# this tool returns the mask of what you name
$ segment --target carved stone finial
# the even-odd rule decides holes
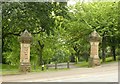
[[[94,30],[90,35],[89,38],[90,42],[96,42],[99,41],[97,42],[101,41],[101,38],[99,34]]]
[[[21,34],[20,41],[23,43],[29,43],[33,40],[32,39],[31,33],[30,33],[26,30],[22,33]]]

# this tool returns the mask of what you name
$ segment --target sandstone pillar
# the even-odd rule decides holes
[[[91,47],[90,52],[89,65],[90,66],[92,67],[93,66],[99,66],[100,64],[99,51],[99,43],[101,39],[100,35],[95,31],[93,31],[90,36],[90,40],[89,38]]]
[[[30,72],[30,45],[32,38],[31,34],[26,30],[22,33],[21,32],[20,43],[21,48],[20,55],[20,71],[23,72]]]

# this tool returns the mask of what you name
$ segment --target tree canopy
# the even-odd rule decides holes
[[[119,14],[118,2],[101,2],[83,3],[79,3],[79,2],[73,6],[67,6],[67,2],[14,2],[4,2],[6,3],[2,3],[2,35],[2,44],[3,52],[2,50],[3,63],[18,64],[19,59],[20,49],[19,37],[21,33],[22,32],[26,29],[31,33],[33,37],[33,41],[31,45],[31,62],[34,62],[41,65],[44,61],[44,63],[55,62],[64,62],[73,60],[76,61],[85,60],[87,61],[89,57],[90,46],[89,42],[89,38],[88,38],[90,33],[95,30],[101,35],[102,39],[101,43],[100,44],[100,57],[102,57],[104,62],[106,56],[113,56],[114,60],[116,60],[116,56],[119,55],[119,48],[120,44],[119,43],[120,35],[118,21]],[[109,52],[107,51],[111,51],[112,54],[108,54]]]

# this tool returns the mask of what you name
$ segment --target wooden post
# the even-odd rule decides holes
[[[55,62],[55,69],[57,69],[57,62]]]
[[[69,66],[69,60],[67,63],[67,68],[71,68]]]

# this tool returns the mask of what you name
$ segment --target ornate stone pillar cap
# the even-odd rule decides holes
[[[89,41],[92,42],[97,42],[101,41],[101,36],[94,30],[89,36]]]
[[[20,42],[25,43],[30,43],[32,41],[32,37],[31,33],[29,33],[26,29],[25,31],[21,33],[20,40]]]

